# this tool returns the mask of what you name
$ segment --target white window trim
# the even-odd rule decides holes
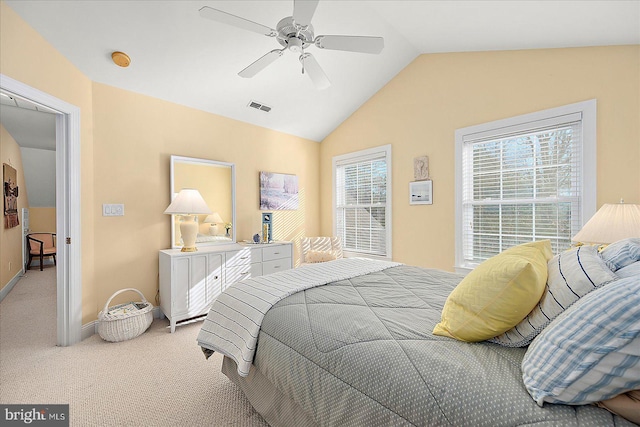
[[[336,212],[336,180],[337,166],[338,162],[371,156],[384,152],[387,165],[387,208],[385,209],[386,239],[386,256],[379,256],[357,252],[352,252],[344,249],[342,254],[346,257],[364,257],[373,259],[388,260],[392,260],[392,171],[391,144],[372,148],[349,153],[332,157],[332,232],[334,236],[337,235]]]
[[[462,171],[463,142],[466,135],[488,132],[494,132],[498,133],[501,128],[520,126],[533,122],[537,122],[559,116],[582,113],[582,138],[583,142],[581,184],[582,188],[581,209],[581,216],[582,226],[596,211],[596,99],[585,101],[532,113],[463,128],[455,130],[455,252],[455,271],[462,273],[468,273],[471,269],[463,266],[462,222],[462,192],[463,188]]]

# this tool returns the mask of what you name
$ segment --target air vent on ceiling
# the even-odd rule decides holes
[[[272,108],[273,107],[270,107],[261,103],[259,103],[255,101],[250,101],[249,105],[248,103],[248,107],[249,107],[260,110],[266,112],[270,112]]]

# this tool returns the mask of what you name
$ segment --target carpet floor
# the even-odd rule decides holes
[[[105,342],[97,334],[71,347],[56,347],[56,311],[55,266],[46,266],[45,271],[29,270],[0,304],[0,404],[70,404],[70,426],[269,426],[251,406],[239,388],[220,372],[222,357],[216,353],[209,360],[205,359],[195,340],[202,322],[179,326],[174,334],[169,333],[167,320],[155,320],[145,333],[131,340],[118,343]]]

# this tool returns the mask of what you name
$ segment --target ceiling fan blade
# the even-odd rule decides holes
[[[378,54],[384,49],[384,40],[382,37],[360,36],[323,35],[317,37],[314,43],[317,47],[327,49],[376,54]]]
[[[268,27],[243,18],[206,6],[204,6],[198,11],[201,17],[247,30],[272,37],[276,37],[277,33],[274,29]]]
[[[252,77],[272,63],[281,56],[283,55],[283,50],[276,49],[271,51],[260,58],[238,73],[238,75],[244,78],[250,78]]]
[[[319,0],[294,0],[294,9],[293,16],[295,23],[296,23],[302,26],[307,26],[309,25],[317,7]]]
[[[307,73],[318,90],[322,90],[328,88],[331,84],[328,78],[314,57],[310,53],[306,53],[300,56],[300,61],[303,65],[303,68]]]

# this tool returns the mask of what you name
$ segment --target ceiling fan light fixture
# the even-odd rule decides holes
[[[114,63],[119,66],[125,68],[129,66],[131,62],[130,58],[126,53],[118,51],[114,51],[111,55],[111,57]]]
[[[288,43],[287,45],[289,50],[295,52],[300,53],[302,52],[304,47],[303,44],[302,40],[301,40],[296,37],[292,37],[288,39]]]

